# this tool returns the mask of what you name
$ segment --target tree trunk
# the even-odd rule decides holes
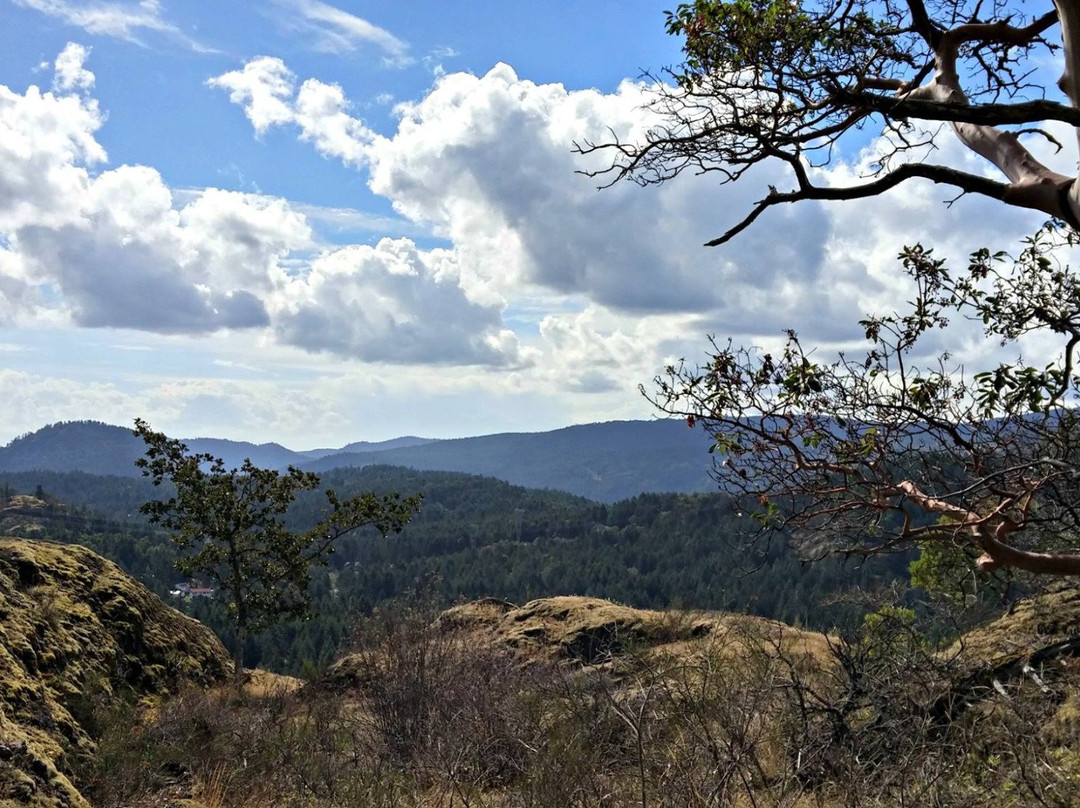
[[[1062,37],[1064,69],[1058,86],[1066,95],[1074,107],[1080,107],[1080,7],[1075,0],[1055,0],[1054,4],[1059,15]],[[1080,220],[1080,182],[1073,182],[1068,197],[1075,220]],[[1076,131],[1078,143],[1080,141],[1080,127]]]
[[[233,662],[234,666],[233,679],[234,686],[238,689],[242,686],[244,675],[243,658],[247,632],[246,619],[242,619],[238,618],[235,633],[235,641],[233,653]]]

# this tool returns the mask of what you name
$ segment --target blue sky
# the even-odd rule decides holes
[[[57,420],[93,418],[126,425],[138,416],[173,434],[277,441],[300,448],[416,434],[438,437],[540,429],[653,414],[637,390],[673,358],[698,355],[709,332],[767,345],[795,322],[803,334],[840,346],[855,336],[858,316],[904,294],[893,261],[900,244],[926,238],[959,254],[993,236],[1030,229],[1030,218],[1008,218],[976,199],[956,206],[970,224],[962,232],[939,216],[941,194],[918,185],[871,204],[775,210],[723,252],[699,246],[739,217],[779,174],[767,167],[737,187],[721,188],[708,176],[644,190],[628,184],[602,191],[577,171],[602,165],[571,153],[574,140],[639,136],[651,122],[644,71],[659,72],[679,58],[678,42],[664,35],[662,2],[336,2],[279,0],[251,3],[0,0],[0,393],[8,403],[0,441]],[[829,170],[848,177],[865,170],[868,155],[856,150]]]

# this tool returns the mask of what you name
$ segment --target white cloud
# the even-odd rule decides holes
[[[556,310],[567,296],[585,300],[591,320],[538,317],[540,339],[532,344],[546,356],[525,373],[544,374],[550,383],[581,390],[619,386],[617,367],[633,375],[631,385],[652,376],[671,344],[692,347],[709,331],[753,341],[773,339],[785,328],[809,321],[808,330],[833,343],[856,337],[863,303],[880,298],[885,286],[855,255],[824,246],[841,242],[827,208],[813,203],[771,211],[723,251],[704,249],[702,243],[739,219],[770,182],[785,183],[781,168],[756,170],[737,186],[720,187],[711,177],[682,176],[677,183],[644,189],[624,183],[600,192],[576,170],[603,167],[607,155],[577,156],[571,143],[611,138],[638,138],[655,119],[643,106],[649,98],[647,88],[628,81],[612,94],[531,83],[502,64],[481,77],[460,73],[444,77],[419,101],[397,107],[401,122],[392,137],[371,137],[358,119],[350,119],[363,134],[340,137],[343,128],[328,114],[300,117],[296,97],[286,93],[293,125],[322,152],[368,168],[371,189],[389,199],[399,214],[449,241],[461,287],[472,302],[494,310],[527,298]],[[253,83],[240,99],[251,118],[266,66],[255,63],[215,81],[226,87],[248,73]],[[610,372],[603,364],[610,351],[636,343],[642,347],[636,355],[616,350]],[[348,106],[343,96],[335,93],[329,107],[335,114]],[[635,321],[666,324],[655,334]],[[837,281],[833,259],[845,267]],[[287,69],[279,63],[270,74]]]
[[[11,243],[20,253],[36,283],[49,285],[57,294],[75,324],[89,327],[116,326],[168,333],[212,331],[221,328],[247,328],[265,325],[268,319],[260,299],[236,277],[241,271],[259,271],[252,267],[235,267],[228,262],[228,254],[215,263],[221,252],[221,230],[227,229],[243,245],[256,243],[280,216],[258,203],[252,204],[245,220],[239,216],[225,217],[218,227],[199,230],[198,200],[180,211],[173,210],[171,193],[153,168],[125,165],[87,180],[76,200],[79,206],[77,219],[62,225],[28,223],[14,231]],[[190,209],[197,211],[191,226],[184,214]]]
[[[256,132],[261,135],[272,126],[294,122],[295,115],[290,102],[295,90],[295,77],[281,59],[273,57],[259,57],[247,62],[240,71],[232,71],[207,81],[208,86],[228,90],[230,101],[243,107]]]
[[[403,67],[413,63],[408,44],[388,31],[346,11],[318,0],[276,0],[277,5],[287,8],[290,14],[278,18],[283,27],[309,36],[315,50],[339,55],[355,52],[361,47],[371,45],[381,51],[383,63],[391,67]]]
[[[79,214],[77,202],[89,182],[87,167],[103,163],[108,157],[94,136],[103,121],[95,100],[73,96],[56,96],[32,86],[21,96],[0,84],[0,233],[10,233],[29,223],[57,226],[77,220]]]
[[[54,65],[55,73],[53,83],[53,88],[61,92],[82,91],[89,90],[95,82],[95,75],[84,67],[85,62],[89,55],[89,49],[77,43],[69,42],[56,59]]]
[[[165,334],[202,334],[228,329],[274,334],[284,344],[356,360],[434,365],[465,364],[518,365],[526,361],[513,334],[501,324],[502,300],[474,301],[462,286],[454,254],[444,250],[422,251],[406,238],[370,246],[337,247],[322,252],[306,214],[280,198],[210,188],[174,194],[155,169],[141,165],[98,170],[107,157],[94,136],[103,121],[94,99],[78,94],[43,93],[33,86],[22,96],[0,86],[0,322],[31,317],[86,327],[126,328]],[[314,143],[348,160],[352,132],[342,96],[328,85],[307,81],[290,101],[288,113],[303,128],[310,125]],[[264,62],[263,80],[282,73]],[[273,111],[253,115],[253,120],[274,119]],[[250,87],[256,94],[266,85],[255,81]]]
[[[765,273],[729,262],[726,267],[698,246],[712,234],[700,211],[723,209],[722,196],[711,182],[690,181],[659,189],[619,186],[597,194],[595,181],[574,172],[600,165],[605,156],[584,160],[571,153],[572,142],[610,137],[609,126],[621,137],[639,136],[653,119],[642,106],[647,98],[641,85],[627,82],[614,94],[585,91],[570,92],[560,85],[539,85],[520,79],[504,64],[482,77],[459,73],[443,77],[426,97],[414,104],[397,106],[402,121],[392,138],[376,137],[361,120],[349,116],[341,89],[309,79],[295,98],[280,79],[287,75],[290,89],[296,82],[283,63],[263,57],[210,82],[230,91],[230,99],[243,106],[259,133],[272,125],[291,124],[322,153],[355,165],[369,165],[371,190],[389,198],[398,212],[452,242],[461,268],[462,283],[476,299],[496,300],[530,287],[560,294],[585,294],[597,303],[629,311],[706,311],[730,298],[710,275],[709,264],[736,282],[760,284]],[[774,265],[798,270],[814,264],[821,251],[811,234],[821,221],[809,207],[789,240],[766,239],[753,246],[755,258],[773,259]],[[267,96],[286,106],[266,115]]]
[[[533,84],[501,64],[482,77],[459,73],[444,77],[417,103],[400,107],[401,121],[394,136],[376,139],[368,151],[371,189],[387,197],[404,216],[430,226],[454,245],[466,289],[489,291],[513,302],[524,293],[580,296],[615,316],[683,315],[670,337],[685,347],[689,335],[709,332],[750,342],[774,341],[785,328],[796,327],[809,342],[843,345],[861,337],[858,321],[869,312],[891,311],[913,295],[896,258],[902,245],[922,240],[962,263],[972,249],[988,244],[1011,248],[1040,218],[984,199],[966,198],[946,209],[947,191],[924,182],[908,183],[881,198],[831,206],[812,202],[773,209],[722,249],[705,249],[700,244],[740,220],[773,184],[784,189],[795,182],[781,165],[767,165],[751,171],[737,184],[723,185],[712,175],[682,174],[675,182],[643,189],[625,182],[599,192],[574,170],[604,167],[608,155],[574,156],[570,143],[637,139],[654,120],[643,104],[649,99],[648,88],[627,81],[613,94]],[[946,137],[933,158],[983,172],[980,159]],[[857,165],[836,164],[824,177],[825,183],[849,181],[866,171],[867,156]],[[592,347],[599,361],[618,333],[642,335],[621,325]],[[570,355],[575,342],[563,334],[550,347]]]
[[[883,199],[828,207],[812,204],[773,210],[721,251],[699,245],[742,217],[769,183],[788,184],[778,169],[755,171],[737,186],[721,187],[710,177],[686,177],[656,189],[622,185],[601,192],[575,169],[603,166],[604,155],[580,158],[569,147],[576,140],[637,137],[651,122],[645,87],[627,81],[613,94],[531,83],[502,65],[483,76],[447,75],[416,103],[400,106],[397,132],[379,137],[354,113],[341,87],[312,79],[301,82],[279,58],[262,57],[208,82],[243,108],[257,133],[288,125],[321,153],[360,167],[416,233],[434,233],[449,245],[431,250],[403,237],[368,245],[325,246],[312,225],[354,216],[302,207],[268,196],[207,189],[176,192],[149,166],[100,169],[107,156],[95,137],[104,117],[88,95],[0,90],[0,319],[64,316],[78,325],[185,335],[245,329],[250,350],[304,353],[311,364],[379,376],[363,363],[395,364],[391,394],[406,402],[410,383],[463,402],[470,388],[558,407],[564,418],[594,420],[643,412],[635,390],[673,357],[695,358],[708,332],[765,345],[793,325],[810,342],[844,343],[857,334],[856,322],[864,313],[908,298],[894,256],[902,243],[925,238],[960,256],[984,240],[1025,227],[1001,224],[1008,215],[990,203],[964,199],[946,213],[929,185],[906,185]],[[232,407],[236,424],[257,411],[237,388],[206,382],[184,388],[188,406]],[[250,354],[221,357],[233,367],[270,365]],[[860,170],[840,165],[826,179],[837,183]],[[297,423],[308,398],[295,398]],[[343,404],[326,407],[347,420]]]
[[[348,114],[349,105],[340,86],[308,78],[296,91],[295,76],[280,59],[273,57],[259,57],[246,63],[243,68],[208,80],[208,86],[227,90],[231,102],[242,106],[257,133],[262,134],[271,127],[291,124],[299,127],[301,139],[313,143],[316,149],[325,156],[338,158],[349,164],[359,164],[375,135],[361,120]]]
[[[320,391],[249,380],[241,382],[223,379],[154,380],[141,385],[121,387],[111,383],[92,382],[0,368],[0,394],[7,402],[4,424],[5,439],[36,429],[47,423],[83,419],[103,420],[120,425],[131,425],[136,417],[149,418],[154,426],[177,435],[205,434],[207,412],[215,413],[215,427],[223,432],[262,441],[268,432],[301,441],[342,428],[344,420],[337,410],[336,402],[320,400]]]
[[[514,333],[502,327],[501,307],[484,305],[470,301],[458,283],[456,260],[451,250],[420,251],[409,239],[384,239],[375,246],[353,245],[329,251],[312,260],[309,274],[285,280],[274,304],[275,329],[283,342],[314,351],[323,351],[371,362],[462,365],[513,365],[524,361]]]
[[[423,62],[426,68],[437,78],[445,75],[447,71],[443,63],[444,60],[456,58],[460,55],[459,51],[447,46],[432,49],[424,58]]]
[[[10,437],[40,428],[44,424],[63,420],[100,419],[103,413],[113,413],[124,408],[127,397],[113,385],[104,383],[88,383],[0,368],[0,394],[7,403],[5,410],[5,435]]]
[[[683,316],[621,317],[594,305],[576,313],[560,313],[547,315],[540,322],[539,329],[546,359],[543,368],[546,383],[550,388],[579,393],[601,393],[618,392],[630,396],[636,395],[638,384],[653,376],[663,359],[667,343],[675,334],[686,334],[686,322]]]
[[[208,188],[179,210],[179,250],[189,265],[201,267],[209,278],[226,279],[230,285],[261,294],[271,289],[272,279],[280,273],[280,261],[297,250],[305,250],[314,246],[314,237],[305,215],[280,198],[254,195]]]
[[[723,252],[703,249],[700,245],[715,234],[719,221],[736,217],[751,204],[759,190],[749,184],[722,188],[711,178],[687,175],[668,185],[643,189],[625,182],[598,192],[597,181],[575,172],[605,167],[609,154],[574,155],[572,143],[640,138],[656,118],[644,105],[650,98],[647,86],[625,81],[616,92],[570,91],[558,84],[538,85],[520,78],[504,64],[479,77],[461,73],[446,76],[418,103],[400,107],[401,121],[393,137],[377,139],[369,149],[371,190],[388,197],[401,214],[427,224],[454,244],[467,281],[506,296],[527,287],[559,294],[584,295],[596,304],[632,313],[695,311],[722,320],[743,315],[748,297],[768,297],[798,275],[812,280],[822,267],[821,232],[828,226],[821,208],[813,204],[764,216],[760,229]],[[780,179],[779,168],[750,175],[763,184]]]
[[[340,86],[309,79],[301,85],[295,101],[295,122],[301,129],[302,139],[311,141],[317,150],[325,156],[339,158],[348,164],[358,165],[363,160],[367,147],[375,139],[375,134],[360,120],[349,115],[347,111],[349,105]]]

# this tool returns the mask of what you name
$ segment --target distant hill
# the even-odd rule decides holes
[[[424,438],[413,436],[405,436],[378,442],[357,441],[337,449],[327,448],[301,451],[296,453],[311,461],[333,454],[379,451],[422,445],[435,442],[436,439]]]
[[[92,421],[79,421],[54,424],[17,438],[0,450],[0,471],[84,471],[96,474],[131,476],[139,474],[133,463],[143,452],[143,442],[135,437],[131,429]]]
[[[131,429],[93,421],[76,421],[53,424],[15,439],[7,446],[0,449],[0,472],[47,471],[65,472],[80,471],[98,475],[139,476],[134,461],[144,453],[144,443],[134,436]],[[291,465],[298,466],[329,454],[351,451],[374,453],[382,450],[421,445],[433,440],[410,436],[379,442],[355,442],[338,449],[322,449],[295,451],[275,443],[254,443],[206,437],[182,439],[192,451],[211,454],[224,460],[227,467],[238,467],[248,458],[259,467],[283,469]]]
[[[188,439],[183,439],[191,451],[211,454],[224,460],[227,466],[234,467],[241,465],[248,458],[257,466],[265,468],[285,468],[291,465],[296,465],[307,460],[306,456],[275,443],[256,444],[215,438],[200,438]],[[141,455],[144,445],[139,441],[138,451]]]
[[[31,471],[81,471],[100,475],[139,476],[135,462],[144,452],[144,443],[134,435],[131,429],[93,421],[79,421],[54,424],[18,438],[0,450],[0,472]],[[307,457],[274,443],[256,445],[250,443],[210,438],[184,439],[192,451],[209,453],[223,458],[228,466],[239,466],[248,456],[258,466],[280,468],[306,461]]]
[[[501,434],[449,440],[433,440],[409,436],[381,442],[355,442],[337,450],[297,452],[274,443],[258,444],[210,438],[184,439],[190,449],[223,457],[227,466],[238,466],[249,456],[257,466],[280,468],[292,465],[315,471],[380,464],[405,466],[421,470],[455,471],[492,477],[526,487],[557,489],[602,502],[613,502],[647,492],[704,492],[716,489],[708,474],[707,438],[701,430],[688,430],[682,421],[627,421],[575,426],[549,432]],[[139,476],[134,464],[144,447],[128,428],[88,421],[53,424],[17,439],[0,449],[0,472],[45,471],[81,471],[98,475]]]
[[[441,441],[377,452],[354,452],[333,454],[302,464],[302,468],[317,471],[374,464],[405,466],[423,470],[455,471],[494,477],[525,487],[558,489],[601,502],[613,502],[647,492],[700,493],[717,488],[710,478],[707,436],[700,430],[688,430],[684,421],[665,420],[661,421],[627,421],[582,425],[541,433],[509,433]]]

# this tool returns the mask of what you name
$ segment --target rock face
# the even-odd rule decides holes
[[[168,606],[112,563],[81,547],[15,538],[0,538],[0,806],[32,806],[36,808],[82,808],[87,804],[67,777],[73,757],[93,750],[93,741],[83,724],[92,704],[123,698],[133,699],[173,692],[185,683],[208,685],[226,679],[231,669],[229,654],[209,629]]]

